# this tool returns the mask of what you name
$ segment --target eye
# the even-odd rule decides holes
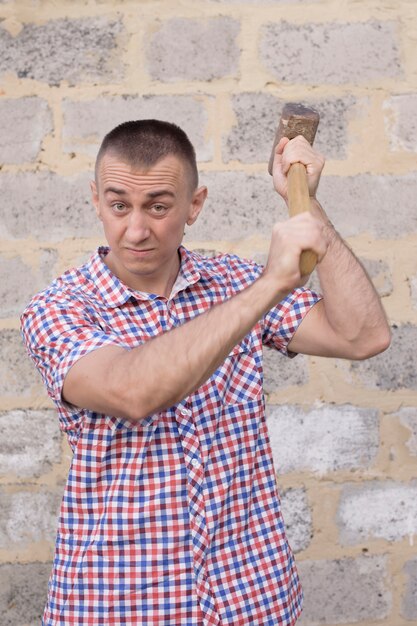
[[[165,214],[168,210],[168,209],[165,205],[159,204],[154,204],[156,205],[152,205],[151,210],[154,215],[159,216],[165,215]]]
[[[113,204],[112,203],[112,208],[115,213],[121,213],[125,211],[126,210],[126,206],[123,203],[117,202]]]

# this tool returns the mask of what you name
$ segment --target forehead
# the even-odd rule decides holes
[[[105,154],[101,160],[97,173],[97,180],[100,190],[105,191],[106,187],[116,185],[121,186],[127,191],[132,190],[132,191],[161,186],[178,192],[189,187],[189,178],[187,175],[186,168],[182,160],[173,155],[169,155],[161,159],[151,166],[143,165],[134,165],[126,161],[121,157],[117,155]]]

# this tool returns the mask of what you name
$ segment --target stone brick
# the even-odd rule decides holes
[[[289,386],[298,386],[307,383],[308,379],[308,364],[307,357],[303,355],[297,355],[297,357],[292,359],[285,357],[273,349],[264,348],[264,391],[269,394]]]
[[[254,252],[254,253],[251,258],[257,264],[265,266],[267,263],[268,257],[268,253],[266,252]]]
[[[35,172],[5,173],[0,176],[0,187],[2,195],[10,199],[9,210],[0,213],[0,238],[11,239],[23,239],[31,236],[41,241],[51,242],[76,237],[87,238],[100,236],[101,230],[101,223],[97,218],[93,207],[90,201],[90,193],[89,182],[93,177],[92,172],[68,177],[63,177],[51,172]]]
[[[304,610],[301,618],[297,625],[302,626],[316,626],[323,624],[355,623],[367,620],[378,620],[383,619],[389,614],[392,603],[392,596],[389,585],[387,561],[385,556],[368,556],[354,559],[348,558],[335,560],[305,561],[297,563],[305,595]]]
[[[409,439],[406,444],[409,449],[410,454],[413,456],[417,456],[417,408],[413,407],[403,407],[398,413],[401,423],[405,426],[410,430],[411,435]]]
[[[11,494],[4,490],[0,490],[0,548],[13,549],[13,544],[22,547],[34,542],[45,541],[54,543],[58,521],[59,508],[62,497],[63,489],[54,491],[43,489],[38,492],[20,491]]]
[[[2,357],[0,360],[0,397],[11,397],[20,396],[23,398],[29,398],[32,392],[39,394],[46,395],[42,387],[41,380],[29,358],[23,345],[19,330],[7,329],[0,331],[0,353]]]
[[[417,174],[410,174],[402,176],[381,176],[365,174],[353,176],[323,176],[319,191],[319,198],[338,231],[345,237],[355,236],[365,232],[377,238],[399,238],[417,230],[417,213],[412,210],[417,192]],[[270,174],[249,175],[243,172],[201,172],[201,182],[208,185],[209,195],[205,206],[197,222],[190,230],[190,238],[197,239],[216,240],[220,238],[226,240],[234,240],[256,234],[269,236],[274,222],[288,218],[287,209],[278,194],[273,190]]]
[[[1,621],[2,626],[39,626],[46,601],[48,580],[50,575],[52,564],[48,563],[29,563],[27,564],[5,564],[0,566],[0,604],[2,608]]]
[[[392,329],[392,340],[391,345],[384,353],[363,361],[336,361],[336,368],[349,372],[349,382],[362,385],[371,389],[383,389],[393,391],[404,389],[417,389],[417,327],[410,324],[405,324],[400,326],[394,325]]]
[[[40,25],[26,24],[15,38],[4,29],[0,29],[0,75],[14,71],[18,78],[27,78],[56,85],[66,80],[71,85],[81,82],[120,82],[124,75],[124,69],[120,60],[122,52],[118,46],[118,37],[123,31],[121,22],[100,16],[75,19],[60,19],[52,20]],[[126,40],[126,35],[120,39]]]
[[[187,240],[236,240],[240,238],[248,237],[256,233],[268,236],[275,221],[286,219],[288,213],[282,201],[273,189],[271,178],[266,172],[262,175],[248,175],[243,172],[203,172],[201,176],[201,183],[208,186],[209,194],[206,204],[196,223],[187,232]]]
[[[35,269],[26,264],[20,257],[16,256],[10,258],[0,254],[0,273],[3,278],[0,284],[0,318],[5,318],[13,316],[18,316],[34,294],[44,288],[50,283],[53,276],[53,268],[57,258],[57,253],[52,250],[45,250],[42,256],[43,260],[40,267]],[[47,258],[48,262],[44,262]]]
[[[413,535],[417,533],[417,481],[412,481],[408,484],[389,481],[373,481],[368,483],[343,485],[337,517],[341,543],[345,545],[353,545],[375,539],[385,539],[389,541],[397,541],[408,537],[412,540]]]
[[[376,238],[395,239],[417,231],[417,213],[413,210],[415,199],[417,195],[417,174],[413,173],[402,176],[359,174],[355,176],[323,176],[321,182],[318,196],[333,223],[342,236],[348,237],[366,233]]]
[[[393,291],[393,286],[392,273],[391,269],[387,263],[381,259],[372,259],[361,257],[359,257],[359,260],[363,265],[370,277],[380,297],[388,297]],[[314,272],[308,283],[308,287],[321,294],[321,288],[317,273]]]
[[[417,123],[416,119],[417,101],[417,93],[408,94],[394,95],[386,101],[384,105],[386,126],[390,142],[391,151],[400,151],[417,152]]]
[[[270,94],[257,92],[236,94],[232,96],[232,104],[237,123],[223,142],[223,159],[226,163],[231,160],[236,160],[247,163],[261,163],[269,160],[272,146],[282,107],[284,102]],[[329,159],[346,159],[346,148],[348,144],[347,131],[347,125],[350,113],[356,102],[354,98],[349,96],[344,98],[334,98],[326,100],[318,100],[309,98],[308,105],[316,108],[320,113],[321,121],[319,125],[315,141],[315,147]]]
[[[55,411],[46,410],[42,411],[21,410],[0,413],[0,474],[3,476],[12,474],[19,478],[27,477],[34,478],[50,470],[53,463],[59,462],[61,453],[61,436],[58,423],[58,418]]]
[[[343,98],[331,98],[323,100],[317,100],[308,98],[308,105],[317,109],[320,115],[320,121],[314,143],[314,147],[326,157],[326,159],[341,160],[346,159],[349,145],[349,131],[348,127],[350,120],[358,109],[363,108],[363,101],[348,95],[344,95]]]
[[[54,241],[69,237],[96,237],[102,231],[90,201],[89,183],[93,174],[86,173],[69,177],[61,177],[53,172],[38,172],[4,173],[0,175],[0,186],[3,197],[9,197],[12,204],[10,210],[0,213],[0,238],[24,238],[31,235],[42,240]],[[417,193],[417,175],[398,177],[375,177],[365,175],[354,177],[323,177],[320,197],[336,227],[345,237],[365,232],[371,232],[378,237],[397,237],[407,234],[417,227],[417,218],[410,209]],[[273,189],[270,176],[266,173],[262,175],[248,175],[243,172],[202,172],[201,182],[208,185],[210,194],[201,216],[190,232],[193,238],[212,240],[218,239],[220,234],[223,239],[235,239],[251,236],[254,232],[269,236],[273,222],[287,218],[287,212],[281,200]],[[355,220],[351,220],[352,206],[355,210]],[[391,206],[397,206],[395,216]]]
[[[45,248],[40,250],[39,270],[41,289],[48,285],[55,278],[57,274],[56,269],[56,264],[58,260],[58,252],[53,249]]]
[[[300,471],[323,473],[340,470],[353,469],[369,466],[378,452],[379,436],[379,426],[378,411],[371,409],[366,409],[349,406],[324,406],[306,411],[296,406],[276,406],[270,405],[267,409],[267,420],[275,466],[279,474]]]
[[[100,144],[105,134],[120,123],[131,120],[154,118],[176,123],[188,134],[196,150],[197,158],[201,161],[210,161],[213,157],[213,150],[212,141],[206,139],[207,134],[207,115],[203,104],[191,96],[102,96],[94,100],[80,101],[64,100],[63,105],[64,124],[63,129],[64,151],[87,154],[92,157],[96,156]]]
[[[407,581],[406,592],[403,599],[402,606],[402,615],[408,620],[417,620],[417,557],[405,563],[404,570],[403,570],[407,577]]]
[[[417,276],[413,276],[409,281],[410,287],[410,292],[413,308],[417,309]]]
[[[41,149],[43,139],[52,129],[52,116],[47,101],[37,97],[24,97],[19,99],[12,99],[6,98],[0,99],[0,155],[1,163],[19,164],[36,160]]]
[[[393,288],[392,274],[391,270],[386,262],[380,259],[369,259],[361,257],[360,260],[371,279],[381,298],[391,295]]]
[[[399,51],[398,24],[393,21],[383,21],[370,20],[366,22],[347,23],[341,22],[303,24],[284,22],[265,24],[261,31],[260,48],[260,57],[266,68],[277,80],[290,84],[299,83],[314,84],[342,84],[346,83],[365,84],[385,78],[398,78],[403,76]]]
[[[221,254],[221,251],[209,248],[197,248],[195,247],[191,249],[198,254],[199,254],[208,258],[213,258]]]
[[[284,5],[295,4],[305,2],[305,0],[262,0],[262,5],[267,5],[286,4]],[[211,2],[221,4],[233,4],[243,5],[247,4],[252,5],[255,3],[255,0],[208,0]]]
[[[311,514],[307,496],[305,489],[289,489],[281,494],[281,502],[287,537],[293,551],[298,552],[307,548],[310,543],[313,533]]]
[[[236,77],[239,61],[239,49],[236,42],[236,38],[239,32],[239,22],[231,18],[220,16],[203,20],[176,18],[160,22],[160,26],[149,39],[146,50],[149,73],[153,79],[167,82],[179,80],[196,80],[209,81],[230,76]]]

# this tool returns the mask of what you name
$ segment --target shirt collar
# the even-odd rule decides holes
[[[134,290],[123,283],[108,267],[103,259],[111,249],[106,246],[100,246],[89,260],[86,265],[88,271],[97,290],[104,301],[111,307],[115,307],[120,306],[133,299],[138,301],[143,300],[149,301],[159,299],[158,295]],[[179,250],[180,256],[180,269],[170,297],[173,298],[182,290],[200,281],[211,280],[219,280],[219,276],[211,268],[206,266],[203,257],[180,246]]]
[[[197,253],[188,250],[182,246],[180,246],[179,251],[181,259],[180,272],[179,274],[191,285],[203,281],[212,281],[221,282],[221,278],[216,270],[216,264],[211,262],[211,260]]]

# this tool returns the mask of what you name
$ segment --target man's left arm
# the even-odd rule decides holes
[[[288,346],[289,351],[313,355],[360,360],[373,356],[385,350],[390,344],[391,335],[386,316],[379,297],[365,269],[347,245],[334,229],[317,199],[311,198],[311,211],[314,216],[322,221],[328,243],[326,254],[317,266],[323,299],[314,306],[305,317]]]
[[[382,352],[390,345],[391,333],[379,296],[365,270],[348,246],[335,230],[316,197],[319,182],[324,165],[324,157],[315,151],[301,135],[292,140],[283,137],[276,147],[273,171],[274,188],[288,202],[287,174],[292,163],[301,162],[306,168],[311,204],[311,212],[303,220],[304,227],[308,227],[308,221],[313,220],[320,225],[321,235],[326,245],[326,251],[317,266],[323,298],[306,314],[287,347],[289,351],[313,355],[361,360]],[[295,220],[300,220],[298,227],[301,227],[301,215],[287,221],[295,225]]]

